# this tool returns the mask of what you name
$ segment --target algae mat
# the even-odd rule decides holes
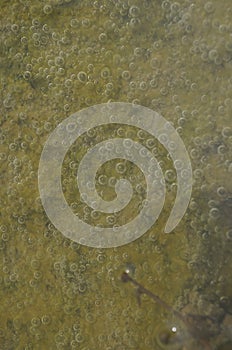
[[[1,162],[0,289],[0,348],[4,350],[23,349],[139,350],[160,349],[230,349],[232,340],[232,289],[231,262],[232,228],[231,213],[232,205],[231,158],[232,136],[231,130],[232,96],[232,8],[230,0],[217,1],[185,0],[178,1],[120,0],[87,1],[83,0],[14,0],[10,2],[1,0],[0,62],[1,82],[1,145],[0,158]],[[118,179],[128,179],[132,185],[132,198],[123,211],[111,215],[91,209],[85,202],[76,185],[77,170],[84,154],[101,142],[111,139],[131,139],[140,144],[154,155],[163,174],[166,191],[165,203],[157,220],[142,236],[127,244],[109,248],[93,248],[74,241],[64,236],[48,218],[41,201],[38,185],[39,162],[46,141],[55,128],[72,114],[95,105],[115,102],[123,102],[146,107],[163,116],[174,128],[184,143],[191,161],[193,182],[191,200],[182,219],[171,233],[163,233],[178,191],[178,177],[168,150],[151,133],[129,125],[111,124],[90,129],[70,146],[63,161],[61,175],[63,193],[72,212],[89,225],[116,228],[135,218],[146,204],[147,186],[143,171],[134,163],[119,157],[106,162],[96,171],[96,191],[100,197],[109,203],[115,199],[115,185]],[[121,279],[123,272],[179,312],[210,317],[212,321],[201,338],[170,310],[166,309],[133,283],[124,284]]]

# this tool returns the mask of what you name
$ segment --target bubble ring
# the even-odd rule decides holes
[[[131,161],[137,165],[143,172],[147,182],[147,193],[146,204],[135,218],[126,224],[116,228],[118,229],[94,227],[84,222],[74,214],[66,201],[62,190],[61,177],[62,164],[66,153],[75,140],[85,132],[97,126],[115,123],[134,126],[144,130],[154,136],[165,147],[173,161],[177,176],[177,192],[175,202],[165,227],[165,232],[171,232],[177,225],[185,213],[191,197],[192,183],[192,169],[189,157],[183,142],[174,127],[164,118],[159,114],[148,108],[138,105],[120,102],[95,105],[73,114],[56,127],[45,143],[40,159],[38,175],[39,190],[42,203],[47,215],[56,228],[69,238],[81,244],[92,247],[109,248],[124,245],[142,236],[156,221],[163,207],[165,198],[165,183],[161,169],[153,154],[148,149],[133,140],[129,143],[123,139],[117,138],[105,141],[98,144],[85,154],[80,163],[77,174],[77,180],[81,196],[93,209],[109,213],[113,213],[123,208],[130,200],[132,193],[131,184],[126,180],[117,180],[115,187],[117,198],[109,202],[99,197],[95,189],[95,176],[98,168],[106,161],[115,158],[123,158]]]

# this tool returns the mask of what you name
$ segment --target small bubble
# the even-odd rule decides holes
[[[40,326],[41,323],[40,318],[36,317],[35,317],[33,318],[32,318],[31,322],[32,326],[36,327]]]
[[[126,149],[130,149],[133,145],[133,143],[131,139],[124,139],[123,141],[123,145]]]
[[[224,127],[222,131],[222,136],[225,138],[230,137],[232,133],[231,132],[231,128],[229,127]]]
[[[173,2],[175,3],[172,3],[170,9],[172,10],[170,11],[174,13],[177,12],[180,8],[180,4],[177,2]]]
[[[226,189],[222,186],[220,186],[217,190],[217,195],[221,198],[225,198],[227,195]]]
[[[125,80],[129,80],[131,76],[130,72],[126,70],[122,72],[122,78]]]
[[[220,215],[220,213],[219,209],[214,207],[215,208],[211,208],[209,214],[212,219],[218,219]]]
[[[165,174],[165,180],[168,182],[174,182],[176,179],[176,174],[174,170],[170,169],[166,171]]]
[[[142,56],[143,51],[142,48],[138,47],[137,46],[134,50],[134,55],[138,57]]]
[[[81,283],[78,288],[78,289],[80,293],[84,293],[85,292],[87,288],[85,284],[83,283]]]
[[[198,159],[200,156],[199,151],[195,148],[194,148],[190,151],[190,155],[192,159]]]
[[[82,26],[86,28],[89,28],[91,26],[91,22],[90,19],[86,18],[84,18],[81,23],[82,23]]]
[[[127,169],[126,165],[124,163],[120,162],[121,163],[117,163],[115,168],[118,173],[121,174],[125,173]]]
[[[76,18],[72,18],[70,21],[70,26],[73,28],[77,28],[79,26],[79,22]]]
[[[158,80],[157,79],[153,79],[150,81],[150,85],[152,88],[156,88],[158,85]]]
[[[104,42],[106,42],[107,38],[107,34],[105,33],[101,33],[99,36],[99,41]]]
[[[204,10],[207,11],[205,12],[209,14],[214,12],[214,7],[212,2],[210,1],[208,2],[204,5]]]
[[[31,72],[29,71],[25,71],[23,74],[23,76],[25,80],[29,80],[31,77]]]
[[[6,242],[9,240],[9,234],[6,232],[1,234],[3,235],[1,236],[3,241]]]
[[[114,225],[116,221],[116,219],[114,215],[110,215],[106,217],[106,220],[107,224],[112,225]]]
[[[40,267],[40,263],[39,260],[33,259],[31,262],[31,267],[34,269],[38,269]]]
[[[101,77],[104,79],[108,79],[110,76],[110,69],[108,67],[104,67],[101,71]]]
[[[143,81],[141,83],[140,81],[139,88],[139,89],[143,91],[147,90],[148,87],[147,82]]]
[[[108,183],[109,186],[114,188],[116,184],[117,180],[115,177],[110,177]]]
[[[129,10],[129,15],[132,17],[138,17],[140,13],[140,11],[139,7],[135,6],[131,6]]]
[[[51,323],[51,317],[48,315],[43,315],[41,319],[43,325],[47,325]]]
[[[85,72],[81,71],[80,71],[77,76],[78,80],[82,83],[86,83],[87,79],[87,74]]]
[[[225,145],[220,145],[217,149],[218,154],[222,155],[226,153],[227,149]]]
[[[119,137],[123,137],[125,133],[124,129],[120,127],[120,128],[117,129],[117,134]]]
[[[198,168],[194,170],[193,174],[195,179],[199,179],[202,178],[203,174],[203,170]]]
[[[227,42],[226,41],[225,47],[227,51],[231,53],[232,51],[232,40]]]
[[[51,5],[47,4],[43,7],[43,12],[47,15],[51,14],[53,10]]]
[[[71,79],[66,79],[64,85],[68,88],[72,87],[73,83]]]
[[[65,72],[64,68],[60,67],[59,67],[57,71],[57,75],[59,76],[63,76],[65,73]]]
[[[166,96],[168,93],[168,89],[166,87],[162,87],[160,90],[160,94],[163,96]]]
[[[161,6],[163,10],[167,10],[170,9],[170,1],[166,0],[164,0],[161,5]]]
[[[95,220],[97,220],[100,216],[100,212],[95,210],[94,209],[91,213],[91,218]]]
[[[98,177],[98,181],[100,185],[106,185],[107,183],[107,176],[105,175],[101,175]]]
[[[232,229],[231,229],[227,231],[226,234],[226,238],[230,241],[232,241]]]
[[[114,86],[113,83],[107,83],[106,86],[106,90],[108,91],[112,91]]]
[[[39,271],[35,271],[37,272],[34,272],[34,277],[36,280],[41,279],[42,275],[43,274]]]
[[[129,88],[132,90],[135,90],[136,88],[136,82],[135,81],[131,81],[129,84]]]
[[[77,271],[78,267],[79,266],[75,263],[72,263],[70,266],[70,271],[74,272]]]

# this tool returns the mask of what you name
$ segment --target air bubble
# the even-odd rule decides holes
[[[119,137],[123,137],[125,133],[123,127],[122,129],[121,127],[117,129],[117,134]]]
[[[79,22],[76,18],[72,18],[70,21],[70,26],[73,28],[77,28],[79,26]]]
[[[91,23],[89,19],[88,18],[84,18],[81,23],[82,23],[82,26],[86,28],[89,28],[91,25]]]
[[[190,155],[192,159],[198,159],[200,155],[198,150],[195,148],[194,148],[190,151]]]
[[[116,219],[114,215],[109,215],[111,216],[107,216],[106,219],[107,224],[112,225],[114,225],[116,221]]]
[[[91,213],[91,218],[95,220],[99,219],[100,215],[100,212],[95,210],[94,209]]]
[[[47,15],[51,14],[53,10],[51,5],[48,4],[43,7],[43,12]]]
[[[231,229],[227,231],[226,234],[226,238],[231,241],[232,241],[232,229]]]
[[[42,29],[45,33],[49,33],[49,28],[47,24],[44,24],[42,28]]]
[[[80,71],[77,76],[78,80],[82,83],[86,83],[87,79],[87,74],[85,72],[81,71]]]
[[[105,33],[101,33],[99,36],[99,41],[104,42],[107,40],[107,34]]]
[[[167,0],[166,0],[162,2],[161,6],[163,10],[168,10],[170,7],[170,2]]]
[[[198,136],[194,138],[193,141],[196,146],[200,146],[202,142],[201,138]]]
[[[47,325],[51,323],[51,317],[48,315],[43,315],[41,319],[43,325]]]
[[[140,81],[139,88],[139,89],[143,91],[147,90],[148,86],[147,87],[147,82],[143,81],[141,83]]]
[[[168,89],[166,87],[162,87],[160,90],[160,94],[163,96],[166,96],[168,93]]]
[[[174,170],[170,169],[166,171],[165,174],[165,180],[168,182],[174,182],[176,179],[176,174]]]
[[[110,177],[108,183],[109,186],[114,188],[116,184],[117,180],[115,177]]]
[[[104,67],[101,71],[101,77],[104,79],[108,79],[110,76],[110,69],[108,67]]]
[[[1,236],[3,241],[6,242],[9,240],[9,234],[6,232],[1,235],[3,236]]]
[[[150,85],[152,88],[156,88],[158,85],[158,80],[157,79],[153,79],[150,81]]]
[[[127,71],[123,71],[122,74],[122,78],[125,80],[129,80],[131,76],[130,72],[126,70]]]
[[[89,313],[87,313],[85,318],[88,323],[94,323],[95,322],[95,318],[93,314]]]
[[[80,293],[84,293],[85,292],[87,288],[85,284],[83,283],[79,285],[78,289]]]
[[[26,219],[22,216],[19,216],[18,219],[18,223],[22,225],[23,223],[24,225],[25,220]]]
[[[100,185],[106,185],[107,183],[107,176],[105,175],[101,175],[98,177],[98,181]]]
[[[59,76],[63,76],[65,73],[65,72],[64,68],[60,67],[59,67],[57,71],[57,73]]]
[[[42,275],[43,274],[39,271],[35,271],[34,274],[34,278],[37,280],[41,279]]]
[[[141,56],[143,52],[142,48],[138,47],[137,46],[134,50],[134,55],[138,57],[140,57]]]
[[[129,15],[132,17],[138,17],[140,12],[140,11],[139,7],[135,6],[131,6],[129,10]]]
[[[63,107],[65,112],[68,112],[70,109],[70,105],[69,104],[65,104],[64,107]]]
[[[203,174],[203,173],[202,169],[195,169],[193,173],[194,174],[194,178],[198,179],[202,178]]]
[[[154,147],[155,145],[155,140],[153,139],[149,139],[147,140],[146,141],[146,147],[149,148],[149,149]]]
[[[219,209],[214,207],[215,208],[211,208],[209,214],[212,219],[218,219],[220,215],[220,213]]]
[[[40,34],[38,33],[33,33],[32,38],[35,42],[39,41],[40,38]]]
[[[143,150],[143,148],[139,150],[139,155],[142,157],[147,157],[148,155],[148,150],[144,148]]]
[[[125,173],[127,169],[125,164],[121,162],[119,163],[117,163],[115,168],[118,173],[121,174]]]
[[[231,136],[231,128],[229,127],[224,127],[222,131],[222,135],[225,139],[226,138]]]
[[[129,84],[129,88],[132,90],[135,90],[136,88],[136,82],[135,81],[131,81]]]
[[[212,2],[210,1],[208,2],[204,5],[204,10],[209,14],[214,12],[214,7]]]
[[[225,145],[220,145],[217,149],[218,154],[222,155],[226,153],[227,150]]]
[[[9,148],[9,150],[14,151],[18,149],[16,148],[18,148],[16,143],[10,143]]]
[[[167,135],[163,133],[164,134],[160,134],[158,137],[158,139],[162,144],[166,144],[168,141],[168,136]]]
[[[227,196],[227,192],[225,188],[222,186],[220,186],[217,190],[217,195],[221,198],[225,198]]]
[[[107,83],[106,86],[106,90],[108,91],[112,91],[114,86],[113,87],[113,83]]]
[[[166,148],[170,151],[175,151],[177,147],[177,144],[176,143],[172,141],[168,141],[166,144]]]
[[[33,318],[32,318],[31,322],[32,326],[36,327],[40,326],[41,323],[40,318],[36,317],[35,317]]]
[[[227,51],[231,53],[232,51],[232,41],[228,41],[227,43],[226,41],[225,47]]]
[[[34,259],[31,261],[31,267],[34,269],[38,269],[40,266],[40,264],[38,260]]]
[[[72,87],[73,83],[71,79],[66,79],[64,85],[65,83],[65,87],[69,88]]]
[[[14,33],[17,33],[19,29],[19,26],[16,24],[12,24],[11,29]]]

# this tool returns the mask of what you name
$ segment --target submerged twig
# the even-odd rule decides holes
[[[209,316],[203,315],[187,314],[179,312],[169,305],[154,293],[144,287],[138,282],[134,279],[126,272],[124,272],[121,277],[122,282],[130,282],[137,288],[136,295],[138,300],[138,304],[141,305],[141,294],[145,294],[174,315],[178,318],[184,323],[188,330],[188,331],[193,338],[198,340],[203,346],[204,344],[205,349],[210,350],[211,348],[208,342],[209,337],[216,334],[210,329],[212,325],[216,320]]]

